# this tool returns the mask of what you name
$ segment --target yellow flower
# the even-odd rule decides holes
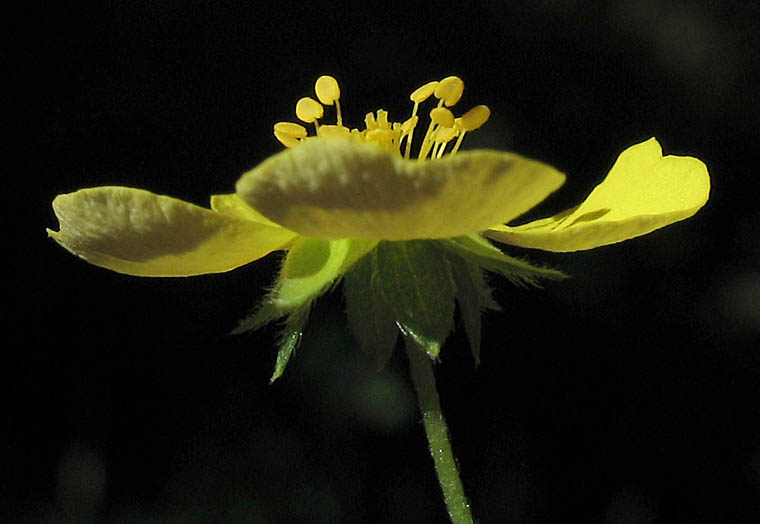
[[[123,187],[95,187],[57,196],[52,203],[61,228],[48,234],[66,249],[93,264],[123,273],[141,276],[185,276],[228,271],[278,250],[288,251],[274,286],[253,315],[241,322],[236,332],[251,330],[285,316],[273,380],[280,376],[300,339],[313,301],[343,278],[348,322],[361,347],[373,355],[381,368],[395,347],[399,334],[435,359],[452,327],[457,302],[476,362],[479,358],[481,311],[497,307],[482,273],[492,270],[518,283],[564,276],[558,271],[536,267],[502,253],[487,240],[554,251],[582,250],[629,239],[691,216],[708,201],[709,177],[704,163],[692,157],[663,156],[655,138],[624,150],[607,176],[581,205],[553,217],[517,226],[507,226],[564,184],[565,176],[549,165],[511,153],[482,150],[459,153],[464,136],[485,124],[491,111],[480,104],[456,118],[451,109],[463,95],[464,83],[454,75],[422,86],[409,95],[413,106],[410,118],[394,123],[384,109],[365,115],[363,130],[344,126],[338,82],[328,75],[316,80],[315,98],[301,98],[294,109],[299,120],[315,128],[312,136],[303,125],[286,121],[274,125],[274,135],[287,149],[271,157],[238,179],[235,194],[213,195],[209,209],[143,190]],[[412,159],[421,103],[433,99],[427,127]],[[326,106],[335,106],[336,124],[322,124]]]
[[[578,206],[556,216],[515,227],[506,226],[563,185],[564,175],[548,165],[511,153],[488,151],[458,152],[465,134],[483,125],[490,113],[486,106],[477,106],[456,118],[450,109],[460,100],[464,86],[457,76],[424,85],[411,94],[412,116],[402,122],[390,122],[387,111],[366,114],[364,130],[343,126],[339,86],[333,77],[321,76],[315,84],[316,99],[303,97],[296,106],[296,116],[316,129],[311,137],[301,124],[284,122],[274,125],[274,134],[287,148],[239,178],[236,194],[211,196],[211,210],[139,189],[120,187],[95,187],[57,196],[52,204],[61,230],[48,232],[60,245],[89,262],[122,273],[144,276],[183,276],[228,271],[277,250],[288,249],[301,239],[367,239],[371,241],[450,238],[477,232],[504,243],[555,251],[582,250],[629,239],[693,215],[708,200],[709,177],[704,163],[692,157],[663,156],[655,138],[624,150],[605,180]],[[436,100],[415,159],[410,158],[421,104],[431,98]],[[326,106],[336,107],[336,124],[319,124]]]
[[[540,268],[505,255],[484,237],[510,244],[556,251],[582,250],[629,239],[691,216],[707,202],[710,181],[705,165],[695,158],[664,156],[655,138],[624,150],[604,181],[578,206],[556,216],[513,227],[508,225],[564,184],[565,176],[549,165],[511,153],[491,151],[458,152],[465,135],[485,124],[491,111],[481,104],[456,117],[451,109],[463,96],[464,82],[452,76],[420,86],[410,96],[413,106],[410,118],[393,123],[384,109],[365,115],[363,130],[344,126],[337,80],[327,75],[316,80],[315,98],[301,98],[294,109],[299,120],[314,127],[313,136],[300,124],[285,121],[274,125],[274,136],[288,149],[270,157],[238,180],[234,194],[212,196],[209,209],[139,189],[120,187],[97,187],[57,196],[52,204],[61,228],[48,234],[66,249],[92,263],[122,273],[144,276],[183,276],[228,271],[278,250],[288,251],[271,292],[236,331],[246,331],[285,316],[272,381],[281,376],[302,335],[313,300],[343,278],[348,323],[360,347],[374,357],[381,369],[403,336],[431,450],[452,521],[473,522],[456,470],[428,358],[436,359],[452,327],[455,310],[459,310],[475,361],[479,361],[482,310],[497,307],[483,273],[491,270],[519,283],[564,276],[558,271]],[[414,160],[411,153],[421,104],[432,98],[435,103]],[[335,106],[335,124],[320,123],[327,106]]]

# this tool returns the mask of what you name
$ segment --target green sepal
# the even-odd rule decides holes
[[[376,362],[385,362],[393,348],[388,346],[392,337],[389,333],[389,321],[393,322],[405,337],[409,337],[433,359],[438,358],[442,346],[452,327],[455,308],[455,288],[451,267],[447,258],[440,248],[437,241],[419,240],[420,241],[381,242],[369,258],[354,269],[353,274],[358,268],[358,274],[347,277],[349,284],[347,302],[350,325],[364,349],[375,354]],[[376,343],[371,342],[379,330],[381,337]],[[351,311],[351,307],[359,307],[357,311]],[[373,312],[377,319],[370,320]]]
[[[566,276],[559,271],[535,266],[525,261],[506,255],[478,233],[439,241],[448,254],[456,286],[456,297],[473,357],[477,366],[480,361],[481,331],[481,314],[486,309],[500,310],[499,305],[493,300],[490,288],[486,282],[484,272],[491,271],[506,277],[512,282],[519,285],[531,284],[537,285],[540,279],[560,279]]]
[[[480,362],[481,332],[481,315],[486,309],[496,310],[500,309],[499,305],[493,300],[490,288],[485,279],[484,272],[481,268],[459,256],[450,254],[449,260],[452,268],[454,281],[456,285],[456,297],[467,337],[473,357],[477,366]]]
[[[292,354],[302,339],[306,323],[308,319],[310,308],[310,304],[293,310],[288,314],[282,330],[279,336],[278,352],[275,363],[275,368],[272,376],[270,379],[270,384],[279,378],[283,373],[289,361]]]
[[[377,245],[378,241],[345,239],[329,241],[303,237],[296,242],[287,255],[278,281],[275,286],[276,294],[274,301],[277,308],[288,311],[309,303],[335,285],[343,274],[361,257]]]
[[[309,310],[315,299],[338,283],[341,277],[363,256],[373,249],[377,244],[377,240],[358,240],[346,239],[330,241],[301,237],[295,242],[286,256],[276,282],[270,291],[252,315],[242,320],[232,333],[236,334],[253,330],[282,317],[287,317],[279,341],[279,350],[272,381],[281,376],[289,359],[299,342],[308,317]]]
[[[378,245],[378,259],[380,292],[386,302],[392,304],[395,317],[402,335],[410,337],[433,359],[437,359],[443,344],[453,326],[453,318],[455,310],[455,288],[451,267],[436,241],[428,241],[384,242]]]
[[[374,359],[378,371],[384,367],[395,349],[399,334],[392,308],[382,300],[381,295],[375,288],[378,282],[379,270],[378,250],[374,250],[358,262],[344,277],[343,284],[346,306],[347,319],[350,328],[356,337],[361,349],[367,353]]]
[[[478,233],[439,241],[441,245],[453,253],[480,268],[501,274],[517,285],[538,285],[539,280],[546,279],[556,280],[567,278],[565,274],[557,270],[536,266],[526,261],[506,255]]]

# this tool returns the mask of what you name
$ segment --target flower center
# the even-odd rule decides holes
[[[430,82],[413,91],[410,95],[413,106],[411,117],[402,122],[389,121],[387,111],[381,109],[365,114],[364,129],[350,128],[343,125],[340,103],[340,89],[336,79],[325,74],[318,78],[315,84],[316,100],[310,97],[304,97],[297,102],[295,112],[299,120],[314,125],[315,134],[310,136],[305,126],[290,122],[280,122],[274,125],[274,135],[285,147],[294,147],[302,141],[328,137],[342,137],[372,144],[410,159],[414,133],[419,120],[418,112],[420,104],[432,97],[439,101],[429,113],[429,124],[418,150],[417,160],[442,158],[449,144],[454,142],[449,154],[454,155],[459,149],[466,133],[482,126],[490,116],[490,109],[484,105],[475,106],[460,117],[455,117],[449,108],[459,102],[464,89],[464,82],[456,76],[450,76],[438,81]],[[336,124],[320,124],[318,120],[324,117],[324,105],[336,107]]]

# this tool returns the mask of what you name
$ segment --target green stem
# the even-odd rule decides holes
[[[416,391],[431,454],[434,461],[436,471],[451,522],[455,524],[473,524],[474,522],[463,488],[449,438],[447,425],[441,409],[435,383],[435,379],[430,359],[421,348],[409,337],[404,337],[410,365],[411,374]]]

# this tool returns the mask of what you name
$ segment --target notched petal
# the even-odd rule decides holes
[[[660,145],[656,139],[652,138],[623,151],[604,181],[597,186],[582,204],[551,217],[515,227],[494,226],[485,235],[498,241],[520,246],[562,252],[583,250],[618,242],[639,236],[694,215],[708,200],[710,189],[709,175],[705,163],[693,157],[663,156]]]
[[[373,238],[387,240],[404,240],[458,236],[483,230],[494,224],[510,221],[538,204],[564,182],[564,175],[548,165],[513,154],[490,151],[466,152],[435,161],[406,160],[374,146],[343,139],[321,139],[308,141],[275,155],[244,175],[237,183],[237,192],[245,202],[273,221],[306,236],[328,239],[345,238]]]
[[[49,231],[50,236],[66,249],[93,264],[123,273],[141,276],[184,276],[228,271],[261,257],[289,243],[297,235],[291,231],[212,211],[180,200],[138,189],[111,186],[85,189],[55,197],[52,206],[60,224],[60,231]]]

